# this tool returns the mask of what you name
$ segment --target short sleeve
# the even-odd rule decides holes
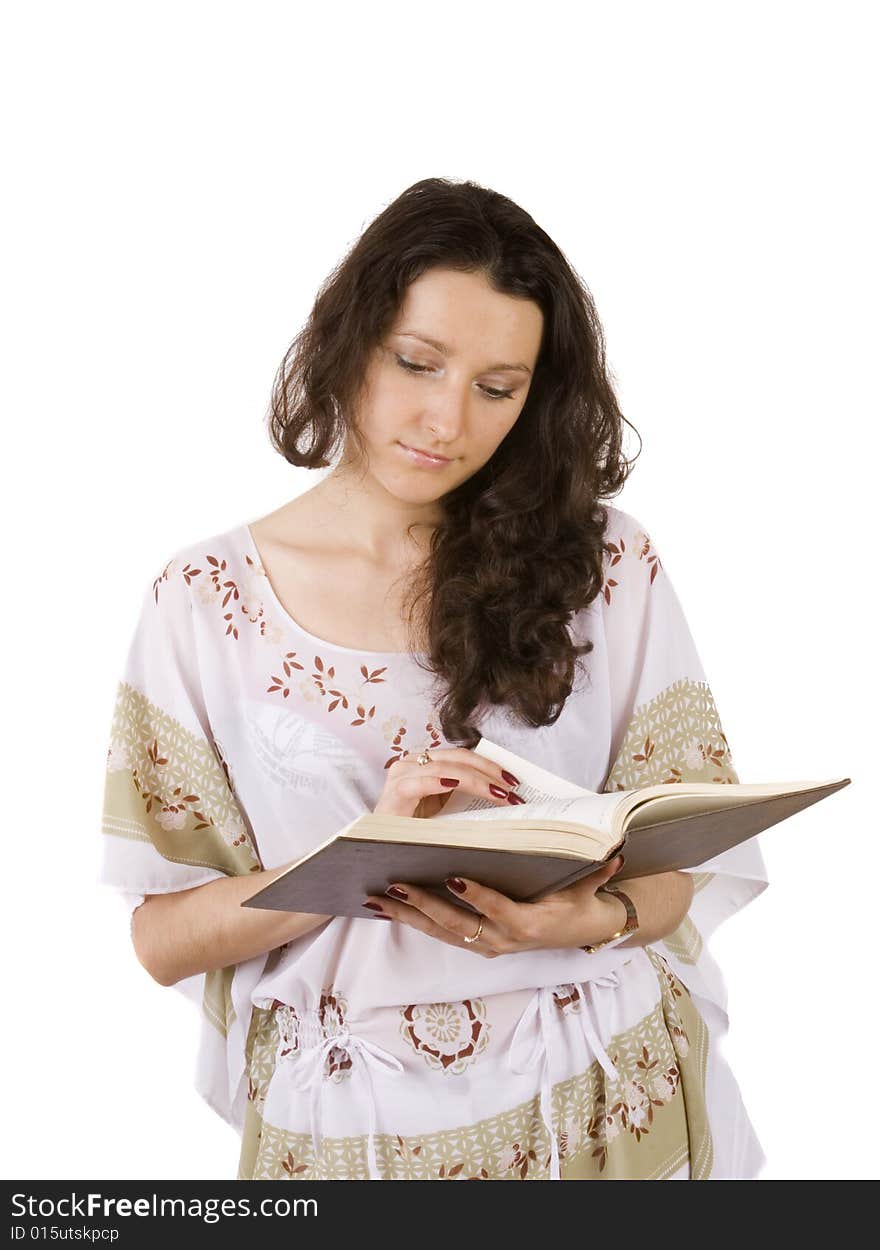
[[[231,785],[228,770],[211,733],[189,586],[190,567],[183,552],[176,554],[146,588],[116,690],[106,758],[98,883],[115,891],[130,917],[147,895],[190,889],[223,877],[258,872],[262,867],[252,827]],[[201,1007],[202,1038],[197,1068],[197,1088],[217,1112],[233,1124],[240,1118],[240,1089],[244,1033],[249,1013],[248,993],[264,967],[267,955],[242,964],[185,978],[173,986]]]
[[[117,689],[107,754],[102,825],[104,840],[99,882],[116,888],[130,903],[143,895],[192,888],[222,876],[236,875],[261,869],[253,834],[229,782],[225,764],[212,736],[202,686],[189,591],[182,561],[175,556],[145,591],[136,626]]]
[[[650,535],[636,518],[614,509],[615,522],[609,523],[603,608],[612,710],[610,766],[604,791],[635,789],[656,784],[675,784],[686,781],[727,784],[739,782],[717,707],[676,589]],[[757,837],[691,869],[695,890],[689,913],[678,929],[656,944],[685,985],[711,999],[726,1016],[727,996],[720,970],[706,948],[708,940],[720,923],[753,900],[768,886],[767,872]]]

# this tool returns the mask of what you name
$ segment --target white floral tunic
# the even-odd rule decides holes
[[[719,1045],[728,1025],[725,981],[706,944],[715,927],[766,888],[768,878],[756,839],[694,869],[695,893],[688,917],[674,933],[648,947],[611,946],[593,955],[574,949],[516,952],[488,960],[396,922],[338,916],[274,952],[176,983],[202,1012],[196,1088],[242,1138],[238,1179],[703,1179],[755,1177],[766,1161]],[[439,731],[435,679],[408,654],[362,651],[321,641],[300,626],[274,595],[247,524],[175,552],[147,588],[116,697],[107,763],[100,881],[118,891],[132,912],[145,895],[190,888],[218,878],[274,868],[304,854],[379,801],[388,765],[404,753],[450,745]],[[716,707],[676,592],[646,531],[634,517],[608,504],[604,591],[569,625],[576,640],[594,642],[557,723],[534,730],[491,704],[476,721],[487,739],[582,787],[598,791],[688,781],[738,782]]]

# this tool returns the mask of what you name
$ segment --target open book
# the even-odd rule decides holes
[[[368,918],[362,903],[368,894],[382,895],[389,884],[399,881],[421,886],[468,910],[476,910],[443,885],[447,876],[463,876],[497,890],[517,901],[532,901],[570,885],[622,851],[627,861],[613,881],[699,866],[849,784],[849,777],[816,782],[725,784],[676,782],[629,790],[598,793],[577,786],[484,739],[474,749],[514,773],[521,781],[515,792],[527,801],[521,805],[501,807],[455,790],[438,816],[424,818],[368,813],[358,817],[284,871],[241,906]]]

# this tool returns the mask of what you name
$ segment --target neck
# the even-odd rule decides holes
[[[393,567],[426,551],[432,532],[442,517],[442,509],[438,501],[416,504],[400,500],[391,494],[369,474],[343,462],[314,489],[326,511],[328,525],[341,534],[348,549],[379,565]]]

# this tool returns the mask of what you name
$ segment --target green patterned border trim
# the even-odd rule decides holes
[[[226,766],[204,736],[193,733],[127,682],[119,682],[108,753],[102,829],[106,835],[151,843],[167,861],[215,869],[227,875],[241,875],[261,869],[259,856],[232,789]]]
[[[612,1084],[597,1061],[570,1079],[555,1083],[552,1090],[553,1119],[558,1138],[562,1179],[668,1179],[690,1159],[691,1179],[707,1179],[711,1174],[713,1151],[706,1099],[708,1031],[686,988],[659,952],[645,947],[660,981],[660,1000],[644,1018],[612,1038],[607,1047],[621,1074]],[[435,1180],[545,1180],[549,1174],[550,1144],[538,1096],[482,1121],[423,1135],[376,1134],[375,1144],[380,1170],[386,1179]],[[316,1159],[309,1134],[281,1130],[264,1119],[262,1109],[277,1063],[297,1063],[298,1057],[277,1059],[281,1038],[275,1012],[254,1007],[246,1046],[248,1087],[238,1180],[367,1179],[366,1135],[323,1139],[321,1154]],[[450,1068],[441,1078],[454,1086],[458,1074]],[[568,997],[565,1009],[557,999],[557,1010],[579,1010]]]
[[[236,969],[236,965],[211,971],[205,974],[205,983],[202,1002],[202,1012],[206,1019],[222,1037],[226,1038],[236,1016],[232,1001],[231,989]]]
[[[606,791],[637,789],[657,784],[674,784],[691,781],[736,784],[738,779],[711,689],[706,682],[683,678],[673,683],[654,698],[637,708],[630,721],[605,786]],[[662,940],[671,952],[684,963],[695,965],[701,956],[704,943],[697,926],[687,915],[680,925]],[[695,893],[705,888],[714,878],[715,873],[693,873]]]
[[[712,693],[707,683],[684,678],[675,682],[634,712],[606,782],[605,791],[637,789],[650,785],[686,781],[729,783],[738,781]]]

